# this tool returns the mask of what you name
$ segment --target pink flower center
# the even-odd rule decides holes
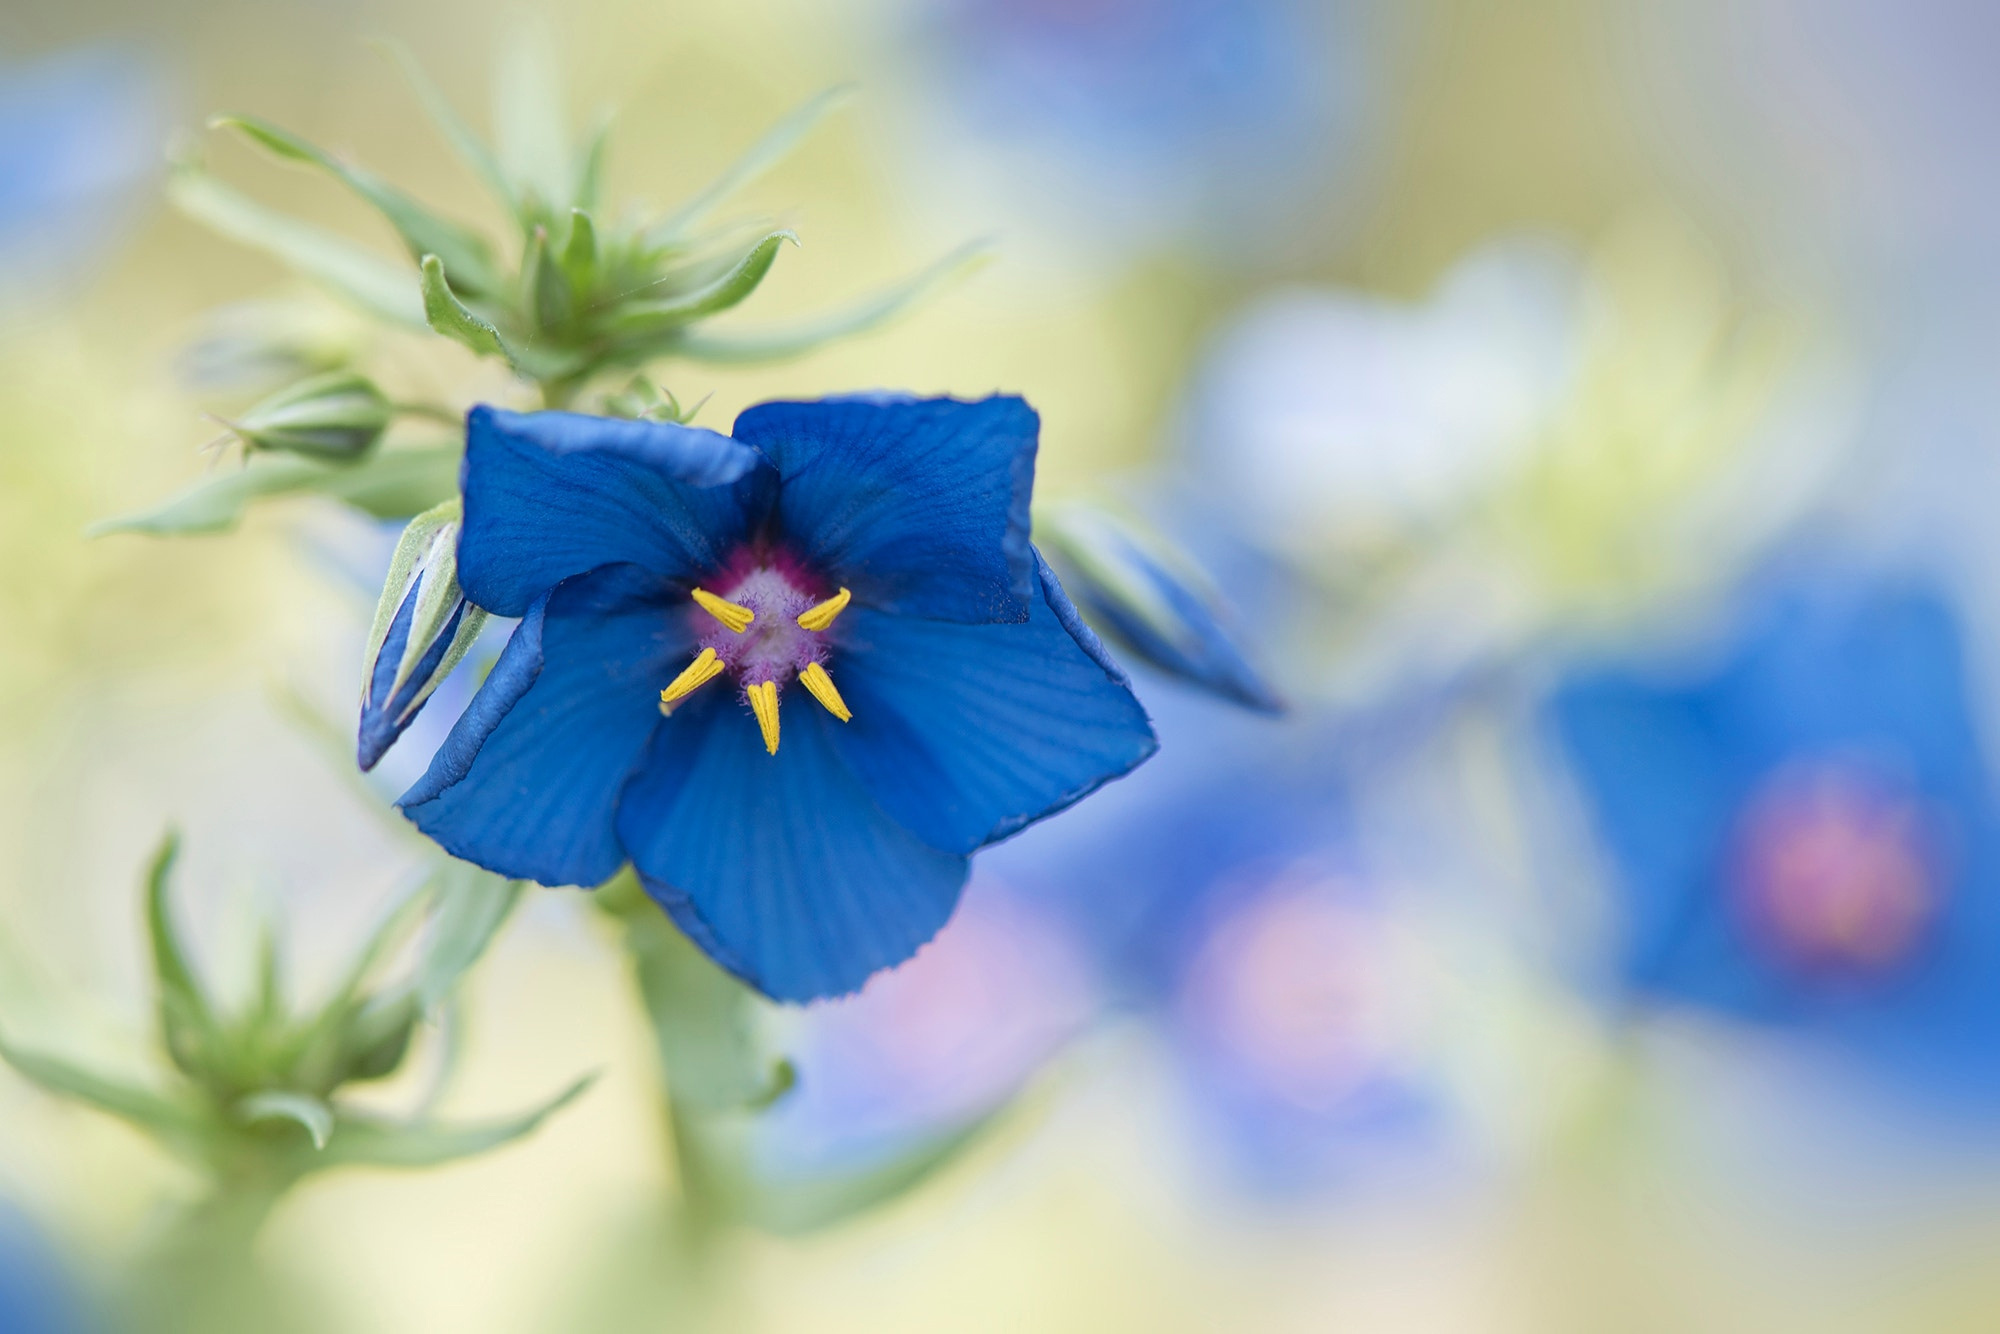
[[[796,618],[823,600],[819,587],[790,560],[765,556],[765,562],[722,574],[710,588],[719,596],[754,612],[754,621],[741,633],[734,632],[698,606],[690,609],[700,647],[713,650],[741,689],[769,680],[782,687],[812,663],[826,664],[829,634],[801,628]]]
[[[1821,764],[1779,772],[1748,803],[1739,832],[1736,878],[1737,905],[1756,943],[1780,962],[1800,972],[1847,977],[1881,977],[1907,962],[1922,942],[1940,907],[1944,886],[1933,822],[1916,800],[1847,765]]]

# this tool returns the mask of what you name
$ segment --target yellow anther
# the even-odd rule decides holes
[[[775,755],[779,746],[780,733],[779,709],[776,684],[773,680],[750,685],[747,689],[747,695],[760,728],[768,753]]]
[[[819,603],[799,615],[795,622],[803,629],[814,632],[825,630],[848,604],[851,598],[850,590],[842,586],[834,596]]]
[[[850,722],[852,715],[830,677],[821,664],[814,662],[809,664],[799,673],[799,680],[817,701],[842,722]]]
[[[692,591],[693,600],[707,612],[733,632],[740,634],[754,621],[754,613],[750,608],[726,600],[697,586]]]
[[[696,657],[660,694],[660,704],[663,711],[669,710],[672,705],[723,671],[724,665],[712,648],[704,648]]]

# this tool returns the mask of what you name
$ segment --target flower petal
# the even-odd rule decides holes
[[[767,754],[746,708],[726,693],[697,695],[660,728],[644,766],[626,790],[618,814],[618,833],[650,893],[715,961],[775,999],[801,1001],[854,991],[875,971],[907,960],[945,924],[957,902],[968,869],[965,858],[929,848],[883,813],[837,755],[828,731],[842,726],[801,690],[791,690],[780,699],[782,744],[775,755]]]
[[[613,825],[618,796],[659,723],[658,691],[684,663],[694,644],[686,618],[665,611],[671,592],[656,574],[623,564],[564,582],[525,618],[496,666],[425,775],[400,801],[408,818],[450,853],[501,874],[552,885],[595,885],[612,876],[624,859]]]
[[[1071,607],[1059,584],[1038,557],[1033,616],[1024,624],[966,625],[893,616],[866,607],[847,611],[839,648],[830,666],[854,719],[834,733],[836,748],[884,810],[928,844],[962,854],[1008,835],[1071,804],[1146,759],[1158,748],[1149,720],[1124,677]]]
[[[857,399],[763,404],[743,412],[733,427],[736,439],[761,450],[779,471],[777,517],[781,531],[801,556],[864,604],[907,615],[970,623],[1025,620],[1032,594],[1028,512],[1039,424],[1037,414],[1018,397],[995,396],[980,401]]]
[[[750,488],[733,486],[761,465],[757,451],[715,432],[663,422],[600,418],[564,412],[514,413],[479,405],[468,414],[464,469],[465,525],[459,548],[458,577],[473,603],[501,615],[522,615],[536,596],[562,580],[614,562],[633,562],[669,580],[685,581],[721,564],[731,545],[746,536],[751,522]]]

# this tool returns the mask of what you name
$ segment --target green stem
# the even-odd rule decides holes
[[[463,413],[443,405],[419,402],[391,403],[392,410],[400,415],[422,418],[454,426],[461,424],[463,420]]]

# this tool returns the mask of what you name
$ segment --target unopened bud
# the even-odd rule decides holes
[[[461,500],[454,498],[413,519],[401,538],[387,578],[364,660],[364,681],[358,732],[357,759],[362,770],[370,770],[415,718],[425,702],[466,653],[484,625],[487,613],[467,602],[456,578],[457,541],[461,523]]]
[[[351,461],[366,453],[382,438],[394,414],[393,406],[372,381],[353,371],[336,371],[303,380],[259,402],[239,418],[226,424],[251,448],[288,452],[331,461]]]
[[[1156,555],[1124,523],[1101,510],[1066,504],[1060,510],[1036,515],[1035,533],[1061,571],[1065,588],[1095,626],[1153,668],[1259,712],[1283,712],[1283,702],[1252,665],[1227,628],[1214,595],[1201,590],[1197,575],[1176,573],[1176,567],[1190,567],[1186,559],[1161,548]]]

